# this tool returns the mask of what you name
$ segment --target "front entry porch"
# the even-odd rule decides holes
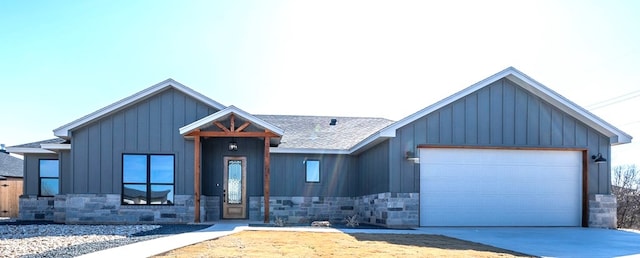
[[[202,197],[208,194],[212,197],[211,201],[205,204],[205,209],[215,211],[209,205],[215,205],[215,195],[219,199],[218,204],[221,209],[221,217],[227,219],[247,219],[247,190],[250,194],[257,189],[262,188],[262,195],[265,200],[265,210],[269,211],[270,183],[270,147],[278,145],[283,134],[283,130],[272,125],[233,106],[225,109],[185,126],[180,128],[180,132],[185,138],[194,140],[194,207],[202,207]],[[254,165],[247,169],[247,165],[259,160],[259,156],[262,164],[262,186],[255,184],[259,181],[255,174],[257,170]],[[198,224],[201,220],[200,208],[194,208],[194,222]],[[268,224],[270,220],[268,211],[264,216],[264,222]],[[220,176],[216,171],[220,171],[222,169],[222,178],[223,182],[219,182]],[[256,145],[257,139],[261,140],[262,146]],[[222,167],[217,164],[222,158],[223,162]],[[240,139],[247,145],[238,144]],[[242,124],[236,128],[236,123]]]

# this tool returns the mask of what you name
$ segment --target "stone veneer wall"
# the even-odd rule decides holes
[[[39,197],[31,195],[22,195],[19,199],[19,220],[28,220],[30,221],[37,220],[54,221],[54,209],[55,197]]]
[[[334,223],[338,222],[342,223],[346,217],[357,214],[362,223],[398,228],[415,227],[419,226],[419,208],[418,193],[393,193],[388,192],[357,197],[292,197],[274,196],[270,197],[270,217],[273,221],[277,217],[285,219],[289,223],[307,223],[317,220],[326,220]],[[249,204],[250,220],[264,220],[264,198],[260,196],[251,196]]]
[[[73,195],[60,195],[53,197],[41,197],[24,195],[20,197],[20,207],[19,220],[40,220],[71,224],[95,224],[112,223],[116,224],[153,223],[193,223],[194,208],[193,195],[175,195],[175,205],[154,205],[146,206],[120,205],[120,194],[75,194]],[[419,227],[419,193],[394,193],[387,192],[357,197],[292,197],[274,196],[270,198],[270,218],[282,217],[289,223],[308,223],[315,220],[328,220],[334,223],[343,221],[345,217],[357,214],[362,223],[378,225],[392,228]],[[589,197],[589,227],[604,228],[617,228],[617,209],[615,195],[594,194]],[[220,221],[220,196],[201,196],[201,221]],[[250,196],[249,201],[249,220],[260,221],[264,219],[264,200],[262,196]]]
[[[20,220],[43,220],[69,224],[138,224],[161,223],[189,223],[194,221],[194,206],[193,195],[174,195],[174,205],[121,205],[120,194],[72,194],[68,195],[59,195],[55,197],[46,197],[24,196],[20,198],[21,211]],[[202,201],[206,204],[201,206],[201,222],[206,218],[205,209],[209,197],[202,196]],[[217,198],[210,198],[214,205]]]
[[[342,222],[348,216],[355,215],[354,199],[350,197],[296,197],[270,196],[270,218],[272,220],[278,217],[284,219],[289,223],[297,224],[300,223],[309,223],[316,220],[323,220],[334,222]],[[264,198],[261,196],[252,196],[250,199],[249,215],[251,220],[264,220]]]
[[[616,196],[612,195],[594,194],[596,195],[590,195],[589,200],[589,227],[602,228],[617,228],[617,211]]]
[[[419,193],[396,193],[386,192],[382,193],[357,197],[355,206],[358,207],[358,213],[363,223],[378,225],[393,228],[419,227]]]
[[[204,221],[218,221],[222,218],[220,216],[221,212],[220,197],[218,196],[206,196],[201,196],[201,204],[204,203],[204,210],[205,216]]]

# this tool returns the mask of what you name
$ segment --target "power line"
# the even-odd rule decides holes
[[[587,107],[588,109],[593,110],[608,106],[615,104],[635,98],[640,96],[640,90],[637,90],[632,92],[618,96],[613,98],[598,102]]]

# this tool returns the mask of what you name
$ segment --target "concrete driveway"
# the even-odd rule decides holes
[[[554,227],[547,228],[533,227],[481,227],[479,228],[421,228],[417,230],[429,234],[438,234],[506,249],[542,257],[640,257],[640,233],[627,231],[589,228],[576,228]]]

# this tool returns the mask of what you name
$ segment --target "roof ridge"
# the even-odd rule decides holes
[[[350,118],[371,119],[383,119],[391,121],[395,121],[394,120],[382,117],[364,116],[341,116],[321,115],[293,115],[265,114],[256,114],[253,116],[268,116],[289,117],[307,117],[328,118]]]
[[[55,137],[57,138],[52,138],[45,140],[38,141],[26,143],[21,144],[13,146],[7,146],[11,148],[22,147],[28,147],[38,145],[37,149],[38,148],[40,148],[40,145],[43,144],[47,144],[54,143],[52,144],[58,143],[62,143],[66,142],[66,140],[61,138]]]

